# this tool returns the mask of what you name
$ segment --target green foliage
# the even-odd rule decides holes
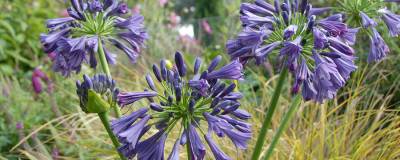
[[[16,73],[20,75],[29,70],[39,65],[38,58],[42,57],[44,54],[41,48],[39,37],[40,33],[46,32],[45,19],[55,17],[57,11],[55,6],[59,5],[58,1],[38,0],[4,0],[0,2],[0,9],[2,13],[0,16],[0,72],[5,75],[11,75]]]

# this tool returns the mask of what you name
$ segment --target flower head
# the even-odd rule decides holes
[[[351,23],[355,26],[357,26],[364,30],[367,34],[370,40],[370,52],[368,56],[368,62],[373,62],[382,60],[389,52],[389,47],[383,39],[377,30],[379,28],[384,28],[378,26],[381,24],[385,24],[387,28],[390,37],[397,37],[400,33],[400,16],[394,13],[387,8],[390,3],[386,2],[399,2],[395,0],[370,0],[366,1],[362,1],[342,1],[345,3],[340,3],[344,6],[355,6],[353,7],[337,7],[338,11],[345,13],[349,20],[349,23]],[[385,23],[376,23],[381,21]]]
[[[236,39],[229,40],[226,46],[227,50],[233,61],[239,60],[243,65],[253,59],[260,64],[274,56],[285,61],[284,67],[287,67],[292,73],[295,78],[295,82],[293,86],[293,92],[297,93],[301,90],[305,100],[313,100],[321,102],[326,99],[331,99],[342,86],[356,68],[354,64],[355,57],[354,56],[355,52],[351,45],[355,44],[355,37],[358,30],[349,28],[344,22],[341,14],[332,15],[321,19],[317,19],[317,15],[329,10],[329,8],[314,8],[305,0],[291,4],[287,1],[280,3],[279,0],[275,0],[273,5],[261,0],[256,0],[254,4],[244,3],[241,5],[240,18],[244,27],[242,31]],[[335,84],[334,87],[324,85],[320,86],[321,82]]]
[[[100,47],[105,51],[107,61],[112,64],[115,63],[114,55],[106,49],[106,44],[110,44],[123,51],[129,58],[133,62],[135,62],[148,36],[143,25],[143,17],[139,13],[127,18],[120,17],[128,13],[128,9],[126,4],[117,0],[109,0],[105,1],[95,0],[81,1],[75,0],[71,0],[71,7],[68,8],[68,17],[52,19],[47,20],[47,25],[49,32],[40,36],[41,42],[44,46],[44,50],[48,53],[54,52],[56,55],[53,66],[54,71],[61,72],[64,76],[68,76],[72,71],[79,72],[83,62],[87,62],[94,69],[97,65],[96,54]]]
[[[116,104],[116,100],[119,90],[115,86],[115,81],[107,76],[103,74],[98,74],[91,77],[85,75],[83,76],[84,82],[77,81],[76,84],[77,89],[76,91],[80,101],[80,106],[82,110],[87,113],[99,113],[106,112],[110,106]]]
[[[134,103],[141,99],[148,99],[150,103],[148,108],[142,108],[128,115],[112,122],[113,131],[123,145],[119,150],[127,157],[133,157],[137,156],[138,159],[162,159],[164,156],[164,144],[167,138],[172,138],[171,131],[176,130],[180,132],[180,136],[176,139],[173,149],[168,157],[171,159],[178,157],[179,153],[179,145],[188,145],[190,148],[192,159],[204,159],[206,152],[206,143],[211,147],[212,154],[218,159],[230,159],[217,145],[210,137],[214,133],[220,137],[227,137],[240,149],[246,149],[248,140],[251,138],[251,125],[244,121],[252,116],[247,112],[238,108],[240,107],[239,99],[243,96],[239,93],[234,91],[236,85],[233,83],[225,84],[231,80],[236,80],[241,78],[242,74],[242,65],[238,62],[233,62],[225,66],[218,67],[221,60],[220,56],[216,57],[211,63],[205,71],[201,72],[201,60],[197,57],[192,72],[188,71],[182,54],[178,52],[175,55],[175,65],[167,65],[166,60],[162,60],[159,66],[153,65],[154,78],[158,81],[153,81],[152,76],[146,75],[146,81],[151,91],[139,92],[123,92],[118,95],[119,103],[124,106]],[[142,138],[150,136],[144,136],[153,128],[159,130],[148,138]],[[206,137],[206,142],[202,142],[202,136]],[[155,82],[162,84],[156,86]],[[193,72],[194,76],[188,77]],[[161,85],[163,88],[156,88]]]

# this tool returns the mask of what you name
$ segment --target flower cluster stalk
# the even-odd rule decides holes
[[[267,131],[270,127],[272,118],[274,113],[276,109],[277,104],[282,91],[285,80],[288,74],[288,70],[285,66],[280,74],[276,88],[275,88],[273,96],[269,106],[266,110],[267,113],[264,120],[258,137],[257,140],[252,156],[251,160],[258,160],[260,156],[263,146],[264,145]]]
[[[268,160],[270,159],[277,144],[282,134],[286,129],[290,121],[293,117],[298,109],[302,101],[301,94],[297,94],[292,102],[290,107],[288,111],[283,118],[283,119],[276,133],[273,138],[269,147],[264,158],[264,160]]]
[[[106,57],[101,41],[101,39],[99,36],[98,41],[98,50],[100,61],[103,71],[107,76],[111,78],[112,77],[111,74]],[[113,108],[117,118],[119,118],[121,117],[121,113],[120,108],[116,105],[112,105],[112,109]]]
[[[98,115],[110,138],[117,152],[120,145],[116,137],[113,133],[109,123],[109,118],[107,113],[105,112],[101,113],[98,113]],[[126,160],[126,158],[119,152],[118,151],[119,156],[120,156],[121,160]]]
[[[119,152],[118,151],[118,149],[120,145],[116,137],[113,133],[110,127],[108,115],[107,113],[99,113],[98,115],[102,122],[102,123],[106,130],[108,134],[108,135],[112,141],[114,146],[115,147],[121,159],[123,160],[127,159]],[[107,76],[111,78],[112,77],[111,74],[107,61],[102,45],[100,37],[98,40],[98,46],[100,61],[103,71]],[[119,118],[121,117],[121,112],[118,106],[116,105],[112,105],[112,107],[118,119]]]

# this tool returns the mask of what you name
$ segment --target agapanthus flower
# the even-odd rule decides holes
[[[362,0],[360,1],[345,1],[341,2],[342,6],[337,8],[340,12],[345,13],[348,18],[349,23],[353,23],[354,26],[362,27],[365,31],[370,39],[370,51],[368,57],[368,62],[379,61],[386,57],[390,50],[386,43],[382,38],[378,30],[379,24],[385,24],[387,28],[390,37],[397,37],[400,33],[400,15],[395,14],[387,8],[388,2],[399,2],[395,0],[384,0],[386,1],[378,0]],[[354,6],[352,7],[345,7],[347,6]],[[377,23],[382,22],[384,23]]]
[[[283,66],[289,69],[293,75],[295,80],[293,87],[293,92],[296,93],[301,91],[305,100],[314,100],[322,103],[326,99],[332,99],[340,88],[344,86],[351,73],[357,68],[354,63],[355,57],[355,52],[352,46],[355,43],[357,28],[349,28],[344,22],[341,14],[332,15],[318,20],[317,16],[330,9],[328,8],[321,8],[313,9],[311,4],[306,0],[290,2],[286,0],[281,3],[277,0],[275,0],[274,4],[270,4],[263,0],[256,0],[255,3],[243,3],[240,10],[243,29],[236,39],[229,40],[226,46],[227,50],[233,61],[239,60],[242,64],[246,64],[253,59],[259,65],[275,56],[275,59],[284,60],[285,62]]]
[[[84,82],[77,81],[76,84],[77,89],[76,91],[80,101],[80,106],[82,110],[86,113],[99,113],[106,112],[111,105],[116,105],[117,101],[117,96],[119,92],[115,85],[115,81],[108,76],[103,74],[97,74],[92,77],[85,75],[83,77]]]
[[[129,17],[125,16],[129,11],[126,4],[117,0],[107,0],[103,1],[97,0],[71,0],[71,6],[67,9],[69,16],[67,17],[51,19],[47,20],[47,25],[49,32],[40,36],[41,42],[43,44],[45,52],[49,53],[54,52],[56,56],[53,63],[53,70],[57,72],[61,72],[63,76],[67,76],[73,71],[80,72],[83,61],[87,63],[94,69],[97,65],[96,57],[100,47],[105,53],[106,60],[111,64],[115,63],[115,56],[105,47],[114,46],[118,49],[122,50],[127,55],[131,62],[135,62],[148,36],[144,28],[143,22],[143,18],[140,14],[135,14]]]
[[[140,160],[152,159],[157,160],[164,159],[164,146],[167,138],[174,139],[175,144],[167,159],[175,160],[179,159],[180,145],[187,145],[190,149],[190,155],[192,159],[205,159],[207,144],[211,149],[210,155],[213,154],[216,159],[231,159],[213,140],[214,133],[218,137],[227,137],[239,149],[247,149],[247,143],[251,137],[251,125],[245,121],[252,116],[246,111],[239,108],[240,104],[241,93],[235,91],[236,85],[229,80],[238,80],[243,76],[241,63],[235,61],[222,67],[218,67],[221,61],[220,55],[214,59],[205,71],[201,72],[201,60],[197,57],[194,63],[193,72],[188,71],[182,54],[178,52],[175,55],[175,65],[168,67],[166,61],[162,60],[159,65],[153,65],[153,70],[154,76],[147,75],[146,80],[149,87],[148,91],[140,92],[121,92],[118,96],[120,106],[130,105],[141,99],[147,99],[149,102],[149,107],[141,108],[119,119],[113,120],[111,127],[114,133],[122,144],[119,151],[127,157],[132,158],[136,157]],[[179,133],[179,136],[175,137],[170,132]],[[207,140],[203,143],[203,136]],[[157,81],[152,81],[154,77]],[[160,83],[157,86],[155,82]]]

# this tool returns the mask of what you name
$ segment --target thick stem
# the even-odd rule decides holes
[[[285,67],[280,74],[278,81],[278,83],[276,87],[272,98],[269,107],[265,109],[267,113],[263,122],[262,127],[259,134],[252,156],[251,160],[258,160],[260,156],[263,146],[264,145],[267,131],[269,128],[271,124],[271,121],[277,105],[280,95],[282,91],[285,80],[288,74],[288,69]]]
[[[187,159],[190,160],[191,160],[192,154],[191,156],[191,151],[190,144],[188,143],[186,144],[187,150],[187,157],[188,155]]]
[[[113,144],[119,155],[121,159],[122,160],[126,160],[126,158],[122,155],[123,154],[119,152],[118,149],[120,145],[116,137],[113,133],[111,128],[109,122],[108,114],[106,113],[98,113],[98,115],[100,119],[108,134],[108,135],[112,141]]]
[[[264,160],[268,160],[270,159],[277,144],[282,134],[286,129],[290,121],[293,117],[295,114],[301,103],[302,98],[301,94],[297,94],[295,97],[294,101],[292,101],[291,105],[288,111],[285,115],[277,131],[272,140],[270,145],[264,158]]]
[[[102,44],[101,38],[99,36],[98,41],[98,50],[100,62],[104,73],[109,77],[112,77],[108,64],[104,50]],[[119,118],[121,117],[121,112],[119,107],[117,106],[119,105],[113,105],[113,108],[115,113],[118,119]]]
[[[107,76],[111,77],[111,74],[109,69],[108,64],[104,50],[102,44],[101,38],[99,38],[98,41],[98,49],[100,61],[102,68],[104,72]]]
[[[186,134],[186,145],[187,149],[186,147],[187,154],[187,158],[188,160],[192,160],[192,155],[190,141],[188,132],[189,133],[188,131],[187,131]],[[186,127],[186,131],[187,129],[188,130],[188,127]]]

